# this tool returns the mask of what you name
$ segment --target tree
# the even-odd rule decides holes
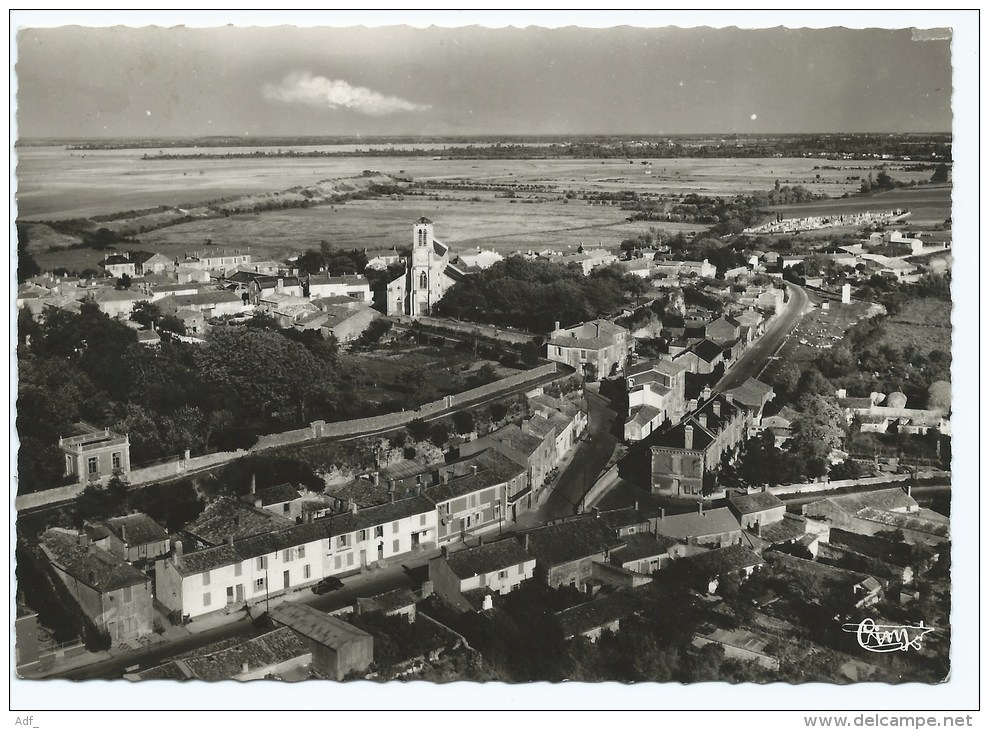
[[[157,324],[161,319],[163,315],[159,306],[152,302],[146,300],[135,303],[130,319],[146,327]]]
[[[827,471],[827,458],[831,451],[841,446],[845,436],[845,427],[844,416],[832,399],[820,395],[806,394],[797,404],[799,415],[792,426],[793,434],[792,444],[789,449],[805,459],[807,471],[811,476],[823,476]]]
[[[949,181],[949,169],[948,165],[944,163],[941,163],[936,166],[930,181],[932,183],[945,183]]]
[[[449,439],[449,428],[447,424],[441,421],[435,424],[430,431],[430,439],[433,444],[439,448],[443,448]]]
[[[131,277],[127,273],[123,273],[120,278],[117,279],[116,284],[116,288],[121,289],[129,289],[131,285]]]
[[[427,384],[432,373],[430,368],[423,364],[414,364],[404,367],[400,374],[400,381],[408,391],[415,395],[421,394]]]
[[[175,315],[164,315],[159,322],[159,329],[165,331],[172,332],[178,335],[186,335],[186,328],[184,322]]]
[[[413,441],[422,441],[426,439],[430,433],[429,426],[420,418],[415,418],[407,424],[407,430],[409,435]]]
[[[453,416],[453,424],[458,434],[466,434],[475,431],[475,423],[474,418],[471,412],[466,410],[462,410],[456,412]]]
[[[491,404],[489,408],[492,419],[495,423],[499,422],[507,416],[508,410],[507,406],[503,403],[499,401]]]
[[[27,245],[29,236],[27,227],[17,223],[16,229],[17,233],[17,277],[18,283],[23,283],[29,279],[40,274],[41,270],[33,256],[27,249]]]
[[[384,336],[392,330],[392,322],[383,318],[378,318],[371,321],[371,322],[365,330],[358,338],[356,342],[357,346],[367,347],[379,343]]]

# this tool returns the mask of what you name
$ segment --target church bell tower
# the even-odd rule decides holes
[[[432,303],[431,290],[433,285],[431,271],[431,255],[433,251],[433,223],[428,218],[422,217],[414,223],[412,247],[410,293],[410,316],[415,317],[429,313]]]

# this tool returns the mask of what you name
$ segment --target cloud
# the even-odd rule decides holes
[[[413,112],[429,110],[430,106],[419,104],[397,97],[384,95],[367,88],[352,86],[345,81],[316,76],[306,72],[288,74],[280,84],[265,84],[263,92],[265,99],[291,104],[302,104],[323,109],[335,109],[342,108],[373,116],[382,116],[399,112]]]

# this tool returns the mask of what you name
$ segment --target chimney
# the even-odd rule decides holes
[[[478,535],[479,545],[479,546],[483,546],[484,542],[484,538],[483,535]]]
[[[665,508],[661,508],[660,511],[660,520],[666,519],[665,518]]]
[[[761,521],[756,521],[754,525],[754,532],[757,537],[761,537]]]
[[[721,414],[721,405],[720,401],[715,401],[713,405],[713,412],[715,416],[720,418]]]
[[[476,475],[478,472],[478,466],[476,465],[471,465],[472,475]]]
[[[233,534],[229,534],[227,538],[227,542],[229,546],[233,546],[234,542],[234,536]]]
[[[597,321],[595,321],[595,336],[596,338],[600,336],[600,323]]]
[[[252,473],[251,477],[250,486],[250,494],[253,495],[256,493],[256,475]]]
[[[637,513],[639,509],[639,503],[637,499],[634,503],[634,509]]]
[[[246,674],[249,670],[249,666],[248,662],[243,662],[242,665],[241,669],[243,674]]]
[[[173,545],[173,554],[172,556],[173,564],[177,565],[178,559],[182,556],[183,552],[183,545],[181,540],[176,540]]]
[[[352,500],[350,500],[350,512],[353,514],[357,514],[358,510],[358,506],[356,502]]]
[[[372,475],[372,481],[375,486],[379,486],[379,473],[375,471]]]
[[[278,278],[276,282],[276,292],[281,293],[284,291],[284,278]]]
[[[119,529],[120,531],[120,540],[126,544],[126,529],[125,525],[121,524]]]
[[[526,532],[523,536],[523,548],[526,553],[528,553],[529,549],[529,536]]]
[[[710,399],[712,392],[710,386],[705,386],[702,392],[702,400],[706,401]]]
[[[441,547],[441,555],[444,559],[448,557],[449,550],[448,552],[448,546],[445,545]]]
[[[260,497],[256,497],[253,502],[254,506],[259,509],[263,508],[263,501]]]
[[[701,427],[706,428],[707,426],[707,414],[702,413],[697,416],[698,423]]]
[[[723,394],[727,403],[732,404],[733,402],[733,396],[730,392],[726,392]]]
[[[698,514],[703,515],[704,515],[703,506],[703,502],[699,500],[698,505]]]
[[[429,597],[433,594],[433,582],[430,580],[426,580],[421,584],[420,594],[420,598],[425,599]]]
[[[693,449],[693,427],[690,425],[686,425],[684,428],[684,449]]]

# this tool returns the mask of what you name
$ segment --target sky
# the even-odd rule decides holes
[[[17,119],[19,137],[105,137],[353,135],[476,135],[657,134],[849,132],[946,132],[951,130],[951,52],[949,40],[915,40],[912,30],[650,28],[409,28],[184,27],[98,28],[68,27],[20,29],[16,43]]]

